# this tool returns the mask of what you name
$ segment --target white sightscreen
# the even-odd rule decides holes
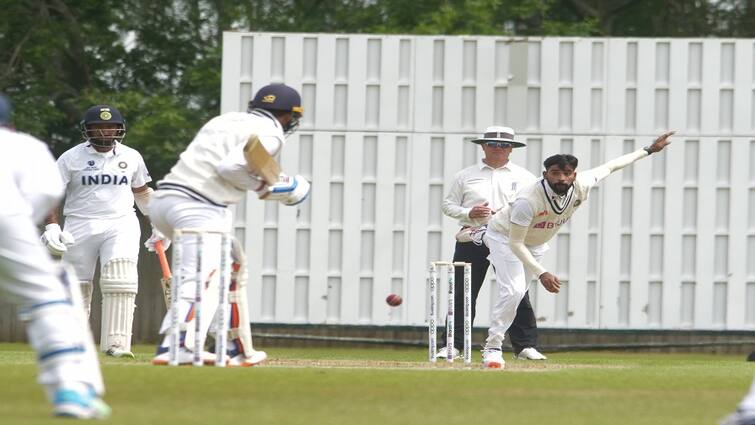
[[[667,128],[679,131],[668,151],[611,176],[592,193],[588,203],[552,241],[544,263],[568,284],[557,297],[534,285],[530,293],[541,326],[578,328],[755,329],[755,93],[754,40],[682,39],[533,38],[241,33],[224,33],[222,111],[244,110],[255,90],[271,82],[285,82],[301,91],[306,115],[301,129],[290,139],[281,159],[284,170],[312,179],[312,198],[297,209],[250,198],[236,210],[236,234],[243,240],[250,259],[249,297],[255,322],[424,325],[428,260],[451,259],[456,223],[441,214],[440,205],[455,172],[481,158],[480,148],[466,141],[490,125],[513,126],[529,147],[514,151],[512,160],[539,175],[543,158],[558,152],[576,154],[583,169],[643,146]],[[479,298],[477,326],[486,326],[495,294],[487,282]],[[390,293],[399,293],[406,301],[398,308],[389,308],[383,299]]]

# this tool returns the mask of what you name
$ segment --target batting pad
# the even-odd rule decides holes
[[[81,281],[79,283],[82,300],[83,308],[86,313],[86,317],[89,318],[91,314],[91,305],[93,293],[93,281]]]
[[[236,345],[236,349],[246,357],[250,357],[253,350],[253,345],[250,324],[246,285],[248,275],[247,272],[247,260],[241,244],[234,238],[232,242],[232,261],[231,282],[229,291],[230,315],[229,340],[233,341]]]
[[[118,347],[126,351],[131,351],[131,344],[132,328],[135,305],[135,299],[138,287],[138,277],[136,263],[130,259],[113,259],[103,267],[100,285],[103,299],[102,308],[102,316],[100,346],[100,350],[105,352],[112,347]]]

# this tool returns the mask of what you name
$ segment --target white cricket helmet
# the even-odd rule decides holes
[[[510,127],[494,126],[486,128],[482,136],[479,138],[472,140],[473,143],[484,144],[487,142],[491,142],[508,143],[512,148],[526,147],[526,143],[521,141],[514,140],[515,134],[514,130]]]

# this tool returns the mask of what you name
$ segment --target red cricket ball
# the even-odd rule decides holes
[[[400,305],[403,301],[402,297],[396,294],[389,294],[386,299],[386,303],[390,306],[395,307]]]

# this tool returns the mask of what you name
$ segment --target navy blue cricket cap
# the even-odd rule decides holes
[[[122,115],[115,107],[107,105],[96,105],[89,108],[85,113],[81,124],[83,125],[107,123],[112,123],[125,125],[125,121]]]
[[[301,98],[298,92],[294,89],[284,84],[270,84],[258,90],[254,97],[249,103],[249,110],[255,109],[262,109],[274,111],[281,111],[298,113],[299,115],[303,115],[303,109],[301,105]]]
[[[6,125],[11,123],[12,108],[9,100],[5,95],[0,94],[0,125]]]

